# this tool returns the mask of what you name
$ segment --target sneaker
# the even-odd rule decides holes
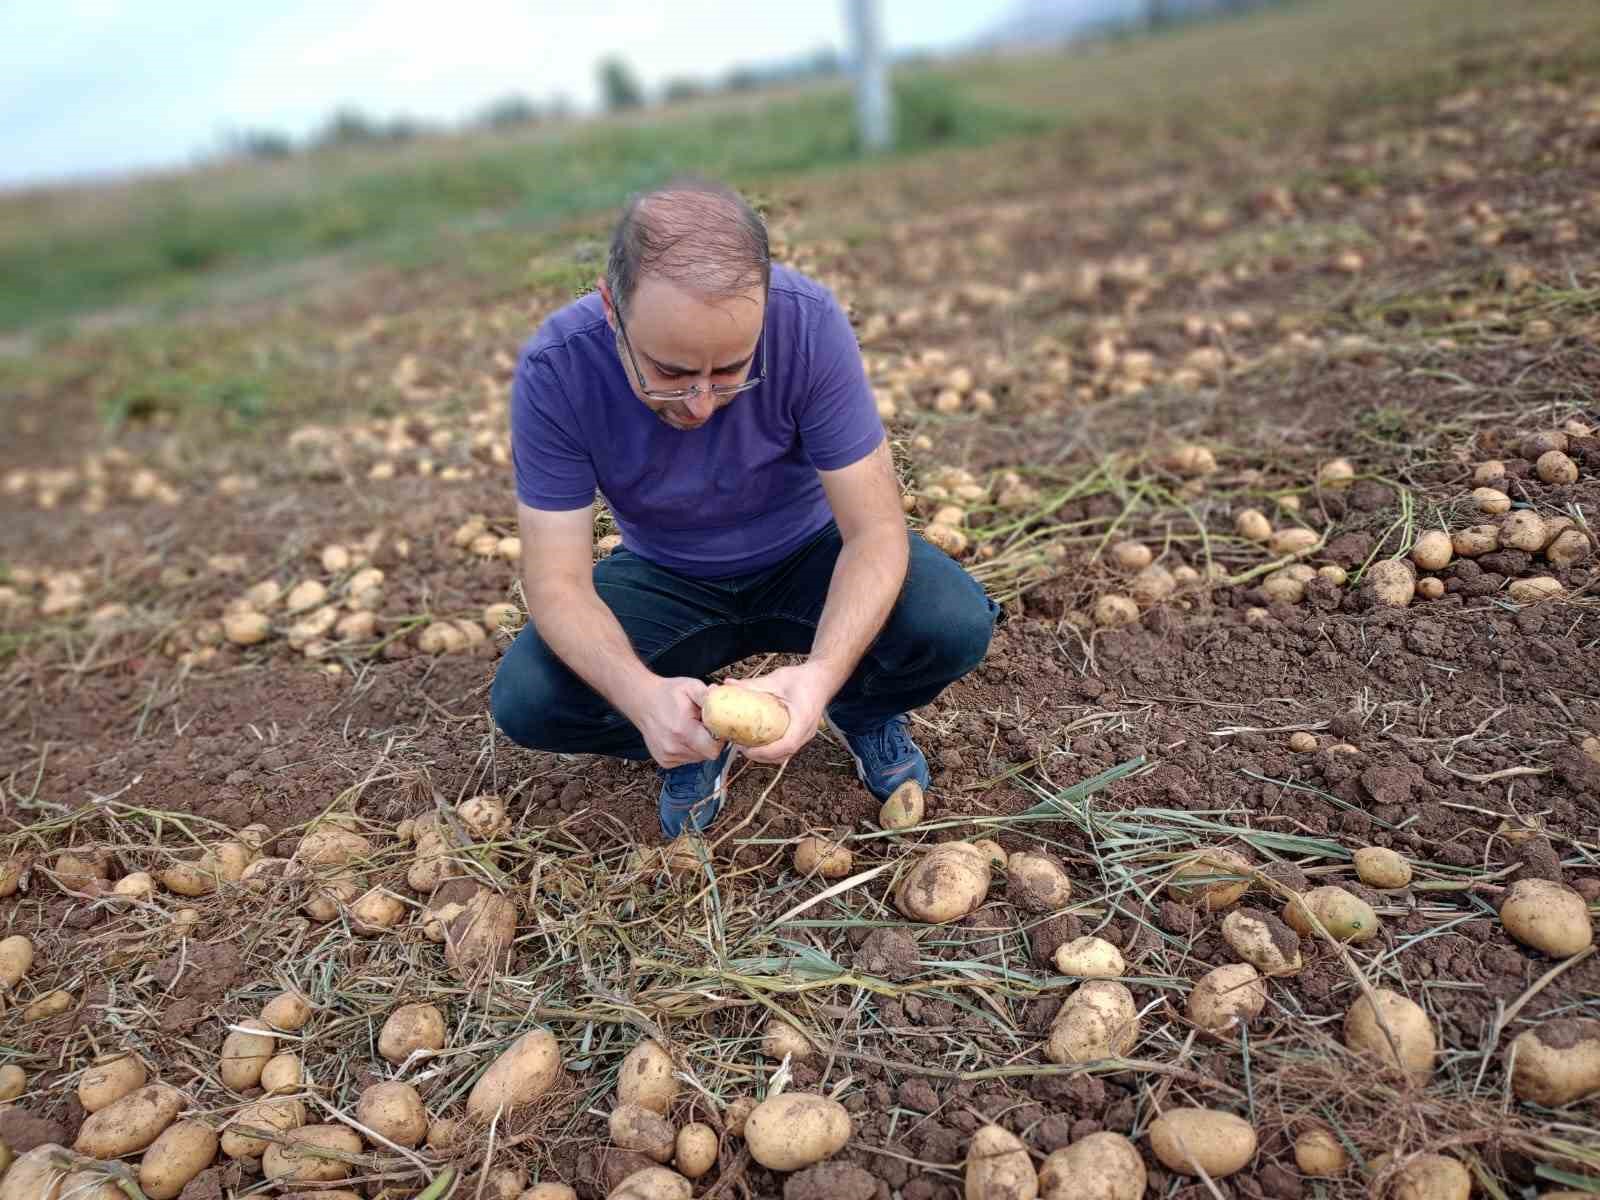
[[[726,795],[727,774],[733,759],[733,746],[730,742],[717,758],[660,771],[662,786],[658,803],[658,810],[663,834],[671,840],[687,830],[701,832],[709,827],[718,814]]]
[[[879,800],[886,800],[898,786],[914,778],[924,790],[929,788],[931,780],[927,760],[908,734],[908,718],[902,715],[890,719],[876,730],[861,734],[848,734],[829,721],[829,726],[845,743],[855,762],[858,776],[867,789]]]

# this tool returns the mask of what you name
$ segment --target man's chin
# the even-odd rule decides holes
[[[662,415],[662,421],[671,427],[683,431],[691,431],[703,427],[710,419],[706,418],[695,421],[685,421],[674,416]]]

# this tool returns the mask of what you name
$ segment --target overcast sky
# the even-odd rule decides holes
[[[594,63],[608,52],[627,58],[648,87],[675,76],[717,77],[736,63],[769,62],[828,46],[844,50],[844,0],[754,3],[747,0],[213,0],[0,0],[0,185],[185,163],[230,128],[270,129],[302,138],[345,104],[382,118],[403,114],[441,122],[457,122],[496,98],[517,91],[542,101],[562,92],[581,108],[595,103]],[[1015,4],[978,0],[881,0],[888,42],[896,50],[956,47],[994,26]]]

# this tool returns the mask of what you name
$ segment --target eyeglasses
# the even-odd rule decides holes
[[[665,401],[678,401],[690,399],[706,388],[701,385],[688,388],[670,389],[652,389],[646,386],[644,377],[631,346],[631,340],[626,331],[620,308],[612,308],[616,315],[620,336],[637,379],[641,395],[651,399]],[[708,391],[716,397],[729,397],[751,389],[761,384],[765,378],[765,341],[764,328],[759,339],[759,367],[757,373],[738,384],[711,384]]]

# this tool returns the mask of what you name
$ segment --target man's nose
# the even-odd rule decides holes
[[[710,388],[709,383],[701,383],[696,385],[696,390],[692,393],[687,402],[691,413],[696,420],[706,419],[714,412],[716,399]]]

